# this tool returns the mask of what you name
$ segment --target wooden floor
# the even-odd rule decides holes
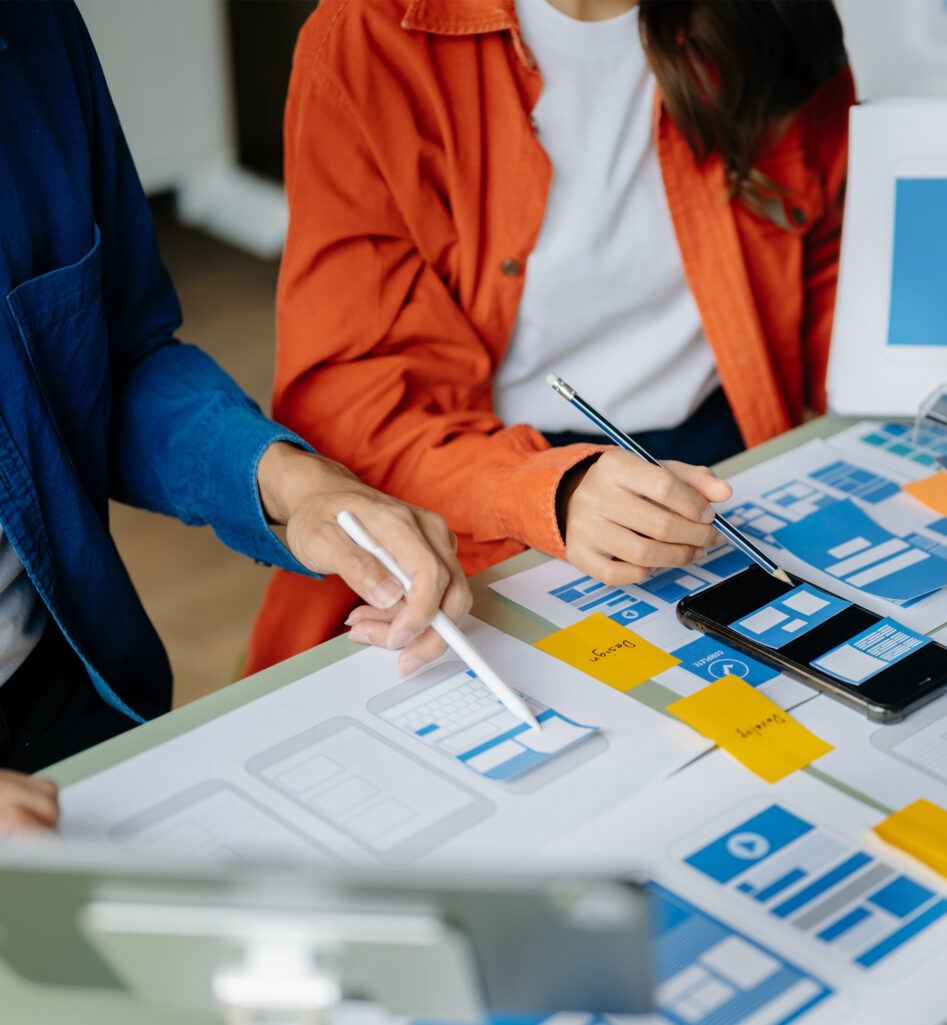
[[[146,609],[168,649],[175,678],[175,705],[183,704],[233,681],[239,670],[249,630],[271,572],[224,547],[209,528],[186,527],[175,520],[112,503],[112,532]],[[198,345],[214,357],[263,408],[268,412],[274,349],[274,299],[278,265],[248,256],[199,233],[177,225],[167,205],[157,204],[154,211],[163,259],[177,288],[184,316],[180,339]]]

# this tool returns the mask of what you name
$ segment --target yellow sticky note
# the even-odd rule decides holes
[[[930,508],[944,516],[947,516],[947,470],[941,470],[931,476],[918,481],[902,485],[903,490],[907,492]]]
[[[874,827],[875,832],[886,841],[914,856],[947,877],[947,810],[925,799],[919,799]]]
[[[818,738],[773,702],[737,676],[726,676],[712,683],[693,695],[670,704],[668,710],[698,731],[713,740],[750,770],[768,782],[774,782],[832,750],[832,746]]]
[[[624,692],[675,665],[680,661],[618,623],[599,612],[595,613],[578,623],[557,632],[535,643],[536,647],[573,666],[618,690]]]

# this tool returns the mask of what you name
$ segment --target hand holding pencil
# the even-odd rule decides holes
[[[569,519],[576,496],[590,475],[587,466],[581,478],[561,482],[557,506],[567,546],[567,556],[573,564],[608,584],[637,583],[649,574],[651,568],[687,564],[700,556],[700,548],[693,547],[701,529],[711,535],[702,545],[713,543],[717,531],[772,576],[790,585],[790,576],[736,527],[710,507],[708,503],[728,500],[732,493],[730,485],[718,478],[709,468],[668,461],[662,464],[635,440],[614,425],[555,374],[549,374],[546,382],[624,451],[603,453],[595,465],[603,468],[593,488],[586,487],[593,528],[587,550],[569,551]],[[657,507],[658,511],[641,506],[640,499]],[[629,553],[635,561],[625,564],[623,553]],[[600,568],[589,568],[588,555]],[[619,548],[618,552],[606,550],[608,545]],[[667,561],[650,561],[663,555]],[[583,509],[578,508],[580,522]]]
[[[644,581],[655,568],[687,565],[700,557],[702,550],[718,542],[710,502],[725,501],[731,494],[730,486],[705,468],[670,462],[664,467],[654,467],[630,453],[617,448],[605,452],[594,462],[575,469],[560,483],[559,504],[568,561],[597,579],[614,586]]]

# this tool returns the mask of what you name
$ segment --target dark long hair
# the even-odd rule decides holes
[[[774,185],[753,168],[766,142],[819,87],[847,63],[841,23],[831,0],[639,0],[639,27],[644,48],[656,77],[665,106],[699,161],[715,150],[722,157],[732,197],[739,196],[759,210],[760,190]]]

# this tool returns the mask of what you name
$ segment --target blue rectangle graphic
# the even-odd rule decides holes
[[[912,544],[906,539],[893,535],[856,506],[851,499],[845,499],[774,531],[776,541],[809,564],[869,593],[898,602],[903,602],[943,587],[947,578],[947,561]]]
[[[687,863],[718,882],[725,883],[758,864],[772,853],[779,850],[813,829],[812,825],[778,806],[773,805],[685,859]]]
[[[871,917],[871,913],[865,908],[857,907],[817,934],[819,939],[829,943],[846,933],[863,921]]]
[[[881,890],[873,894],[869,899],[870,903],[900,918],[904,918],[913,913],[934,896],[933,892],[925,887],[904,876],[900,876]]]
[[[897,178],[895,186],[894,228],[890,307],[887,342],[889,346],[946,346],[947,340],[947,257],[947,178]]]
[[[680,648],[674,650],[671,654],[680,661],[682,668],[701,678],[711,682],[724,676],[733,675],[742,678],[755,687],[778,676],[778,671],[753,659],[743,652],[739,652],[714,638],[702,634],[699,638]]]
[[[764,888],[757,892],[754,899],[762,903],[766,902],[792,885],[806,876],[806,872],[798,868],[794,868]]]
[[[849,607],[850,603],[838,597],[819,590],[807,584],[803,584],[777,599],[732,623],[732,629],[770,648],[779,649],[823,623],[838,613]]]
[[[886,669],[896,664],[930,642],[930,638],[918,633],[890,618],[885,618],[814,661],[813,665],[834,676],[852,684],[859,685]]]

